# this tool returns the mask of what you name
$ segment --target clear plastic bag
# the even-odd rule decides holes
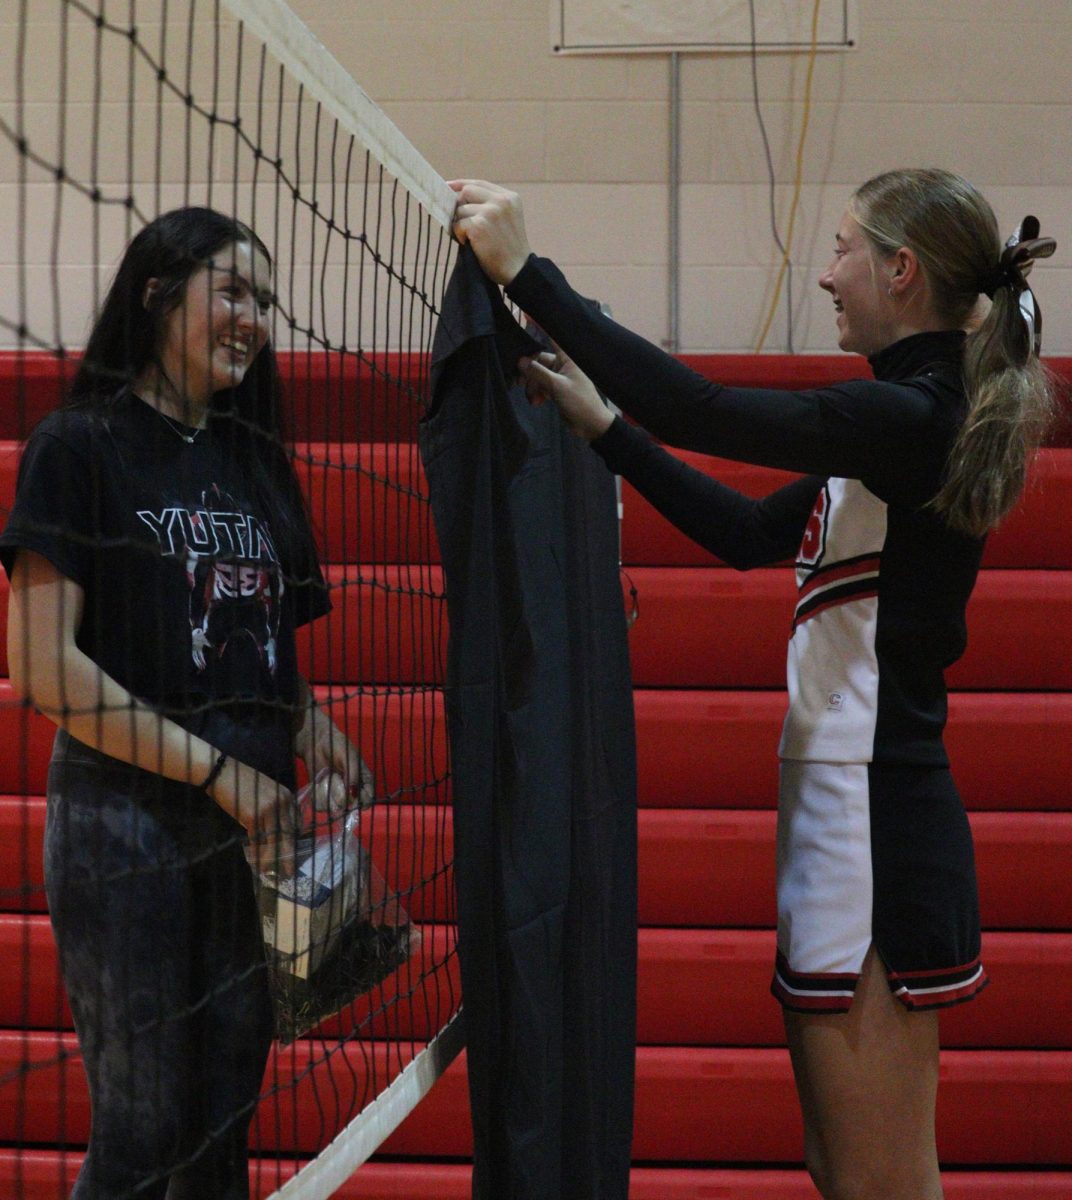
[[[372,863],[360,839],[361,810],[347,810],[346,803],[351,800],[339,777],[323,771],[296,796],[305,833],[297,839],[292,857],[277,860],[274,871],[253,871],[275,1009],[277,1036],[285,1045],[380,982],[411,957],[419,944],[419,933]]]

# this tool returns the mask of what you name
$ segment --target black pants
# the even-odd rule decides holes
[[[248,1195],[247,1140],[271,1039],[272,1015],[250,873],[243,854],[240,828],[204,794],[103,756],[59,732],[49,770],[44,869],[50,914],[89,1086],[92,1108],[91,1142],[71,1200],[109,1200],[126,1196],[155,1200],[244,1200]]]

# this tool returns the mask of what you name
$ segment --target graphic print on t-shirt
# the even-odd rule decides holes
[[[189,594],[190,655],[198,673],[207,672],[236,679],[249,678],[241,663],[252,660],[273,677],[276,670],[276,647],[284,586],[275,549],[266,526],[255,516],[243,510],[233,496],[214,485],[202,493],[200,506],[170,505],[158,511],[140,510],[137,515],[154,533],[164,556],[182,560]]]

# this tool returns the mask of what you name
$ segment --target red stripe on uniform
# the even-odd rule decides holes
[[[841,996],[818,992],[806,995],[788,991],[776,976],[771,986],[772,995],[788,1010],[809,1013],[844,1013],[849,1011],[853,1000],[852,996]]]
[[[847,563],[843,563],[825,570],[816,571],[800,586],[799,593],[802,598],[821,587],[843,579],[879,572],[881,561],[880,555]]]
[[[921,971],[901,972],[890,972],[890,978],[897,980],[923,979],[946,975],[967,974],[973,973],[979,969],[981,958],[977,958],[967,963],[948,968],[933,969]]]
[[[848,972],[824,973],[800,973],[793,971],[782,953],[778,951],[776,955],[776,964],[770,990],[773,996],[785,1007],[794,1011],[817,1013],[843,1013],[848,1011],[852,1003],[854,990],[859,980],[859,974]],[[836,985],[837,991],[831,988],[831,984]],[[850,995],[838,994],[849,991]]]
[[[830,609],[849,603],[878,596],[877,588],[855,592],[849,595],[835,598],[829,601],[817,605],[807,613],[795,619],[793,623],[793,630],[821,613]]]

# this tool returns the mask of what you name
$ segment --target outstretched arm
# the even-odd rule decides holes
[[[459,180],[451,183],[459,198],[454,229],[459,239],[469,243],[489,277],[505,285],[511,299],[536,322],[605,395],[666,444],[800,473],[853,478],[884,478],[892,460],[918,453],[920,435],[930,429],[932,402],[917,388],[864,381],[804,391],[723,387],[710,381],[598,311],[574,291],[553,262],[530,254],[519,196],[485,181]]]
[[[519,363],[530,401],[554,400],[571,431],[590,442],[612,470],[628,479],[667,519],[693,540],[731,565],[742,570],[784,560],[796,552],[823,479],[812,477],[797,481],[758,501],[742,494],[675,458],[638,429],[615,417],[591,382],[569,358],[561,353],[546,353]]]
[[[780,562],[795,556],[817,496],[825,481],[812,475],[795,481],[758,500],[743,494],[681,461],[653,442],[646,434],[618,418],[592,445],[613,471],[624,476],[661,514],[695,542],[739,571]]]

